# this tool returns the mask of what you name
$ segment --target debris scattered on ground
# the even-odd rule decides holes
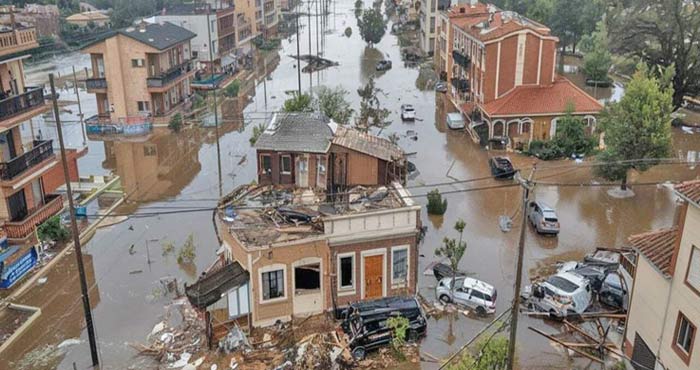
[[[328,59],[313,55],[301,55],[298,59],[307,62],[307,66],[302,68],[302,72],[309,73],[318,71],[334,66],[338,66],[339,63],[332,61]],[[293,55],[290,55],[291,58],[297,59],[297,57]]]

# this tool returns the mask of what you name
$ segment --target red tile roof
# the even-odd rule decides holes
[[[559,115],[564,114],[569,103],[574,104],[574,114],[595,114],[600,112],[603,107],[599,102],[565,78],[558,76],[552,84],[543,86],[539,85],[520,85],[504,96],[485,104],[483,108],[490,117],[548,115]]]
[[[476,3],[474,8],[467,4],[452,7],[447,13],[451,23],[456,25],[463,30],[467,32],[477,39],[486,42],[500,38],[514,32],[528,29],[542,36],[551,37],[551,32],[549,28],[543,25],[512,11],[504,11],[492,5],[488,5],[483,3]],[[488,23],[486,27],[479,24],[485,21]]]
[[[630,236],[628,239],[631,245],[636,249],[664,274],[670,276],[674,273],[671,270],[671,262],[679,234],[679,228],[677,226]]]
[[[675,190],[684,197],[691,201],[697,205],[700,205],[700,180],[694,180],[690,181],[686,181],[675,186]]]

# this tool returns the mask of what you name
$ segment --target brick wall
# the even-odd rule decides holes
[[[59,187],[65,184],[62,159],[60,157],[58,163],[45,173],[42,175],[42,179],[44,187],[44,191],[46,194],[51,193],[55,193]],[[69,177],[71,182],[77,182],[79,179],[78,158],[85,154],[87,150],[80,152],[74,149],[66,150]]]

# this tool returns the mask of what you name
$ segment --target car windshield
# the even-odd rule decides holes
[[[409,106],[407,107],[405,107],[404,110],[408,112],[410,112],[414,111],[414,108]]]
[[[558,222],[557,216],[554,212],[550,211],[544,211],[543,214],[545,221],[550,222]]]
[[[552,285],[556,287],[567,293],[571,293],[577,290],[578,286],[572,282],[560,276],[554,276],[548,277],[547,282]]]
[[[605,283],[614,288],[618,289],[622,289],[622,286],[621,281],[619,277],[613,273],[614,274],[609,274],[605,279]]]

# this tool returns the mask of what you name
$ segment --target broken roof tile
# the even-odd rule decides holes
[[[697,206],[700,206],[700,180],[691,180],[693,181],[688,181],[678,184],[674,188],[677,192],[685,198],[692,202]]]
[[[671,262],[676,244],[679,236],[679,229],[675,225],[674,227],[666,228],[630,236],[628,240],[632,246],[640,253],[651,263],[659,269],[665,276],[670,276],[674,273],[671,270]]]

